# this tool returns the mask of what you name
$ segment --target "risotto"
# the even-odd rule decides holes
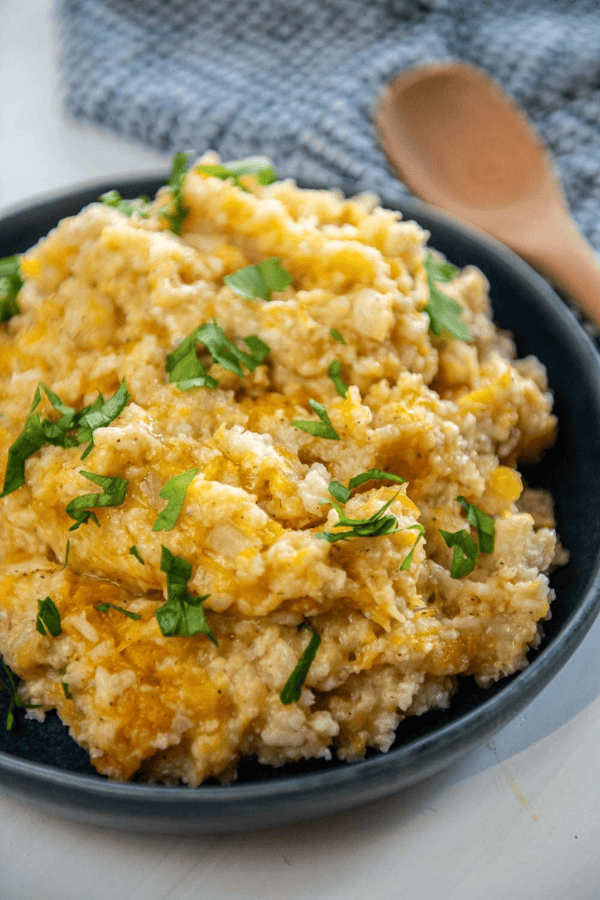
[[[269,766],[310,758],[360,759],[368,748],[388,751],[402,718],[449,705],[459,676],[471,676],[484,687],[526,666],[553,597],[547,572],[563,559],[548,494],[524,488],[517,466],[537,460],[554,439],[556,424],[543,366],[534,358],[517,359],[511,337],[492,322],[486,279],[475,267],[458,272],[427,247],[428,234],[366,194],[348,200],[334,191],[305,190],[276,177],[264,160],[223,164],[212,154],[190,166],[177,154],[169,183],[153,201],[125,202],[113,192],[62,223],[22,257],[4,263],[4,313],[0,331],[0,617],[0,654],[20,680],[19,698],[38,719],[54,708],[100,773],[118,781],[132,778],[196,786],[209,777],[232,781],[240,758],[252,755]]]

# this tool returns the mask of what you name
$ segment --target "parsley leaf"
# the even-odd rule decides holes
[[[175,526],[178,517],[184,502],[187,490],[199,470],[197,467],[186,472],[177,475],[167,481],[160,492],[160,497],[168,501],[166,506],[161,512],[157,518],[153,526],[153,531],[172,530]]]
[[[109,602],[105,603],[99,604],[94,607],[99,612],[105,613],[112,609],[133,620],[139,620],[143,617],[141,615]]]
[[[119,387],[109,399],[105,401],[101,395],[91,404],[80,411],[77,416],[77,423],[78,427],[77,436],[78,443],[90,442],[81,457],[82,461],[88,456],[94,446],[93,433],[97,428],[105,427],[117,418],[130,400],[130,395],[124,378]]]
[[[132,200],[124,200],[116,190],[112,190],[101,195],[99,199],[102,204],[114,208],[126,216],[129,217],[135,214],[143,218],[150,218],[150,212],[147,208],[150,202],[148,198],[144,196],[139,197]]]
[[[495,524],[493,518],[473,504],[468,502],[463,496],[458,496],[456,499],[464,508],[467,518],[470,524],[477,529],[480,553],[493,553],[495,544]]]
[[[474,569],[479,553],[492,553],[495,545],[495,524],[493,519],[479,508],[466,500],[463,496],[457,496],[457,501],[463,506],[469,523],[477,529],[479,546],[466,530],[450,533],[440,529],[440,533],[448,546],[454,548],[450,575],[454,578],[460,578],[470,573]]]
[[[430,320],[429,328],[434,335],[438,336],[444,331],[459,339],[467,341],[473,340],[473,336],[470,330],[460,317],[462,312],[461,305],[438,289],[437,282],[450,282],[456,273],[456,268],[446,261],[440,261],[428,252],[425,257],[424,264],[428,282],[429,292],[429,300],[424,309]]]
[[[335,440],[341,440],[340,436],[335,430],[331,422],[325,406],[309,398],[308,403],[320,420],[319,422],[308,420],[295,420],[291,422],[291,425],[315,437],[318,437]]]
[[[456,532],[448,532],[440,529],[440,533],[449,548],[453,548],[453,555],[450,574],[452,578],[459,579],[469,574],[473,571],[478,557],[479,551],[477,544],[468,532],[464,529]]]
[[[354,537],[375,537],[394,533],[399,530],[397,518],[393,515],[385,515],[386,511],[399,494],[396,494],[389,500],[373,515],[360,519],[349,519],[339,504],[335,500],[327,501],[338,511],[338,521],[333,528],[348,526],[349,530],[337,533],[323,531],[316,533],[315,537],[331,543],[341,540],[347,540]]]
[[[252,300],[261,299],[267,302],[271,301],[273,291],[282,292],[292,283],[291,275],[281,265],[281,257],[270,257],[257,264],[244,267],[224,277],[224,282],[235,292],[243,297]]]
[[[218,386],[218,381],[207,373],[199,359],[196,350],[196,345],[201,326],[190,333],[173,352],[167,355],[166,370],[169,375],[169,382],[176,383],[179,390],[188,390],[194,387],[206,387],[214,391]]]
[[[3,489],[0,498],[4,497],[25,484],[25,461],[47,444],[65,447],[72,447],[89,440],[89,444],[82,454],[82,459],[88,455],[93,445],[93,432],[96,428],[106,426],[118,416],[130,398],[124,379],[120,386],[112,397],[105,402],[101,394],[95,401],[78,412],[64,404],[60,398],[43,383],[38,384],[24,427],[9,449]],[[55,421],[44,419],[36,412],[42,396],[42,389],[52,406],[60,413],[60,417]]]
[[[222,164],[210,165],[201,164],[195,167],[198,172],[216,177],[225,180],[231,179],[235,185],[246,191],[249,190],[240,182],[243,175],[253,175],[261,185],[267,185],[276,181],[277,175],[269,159],[262,157],[250,157],[239,160],[226,162]]]
[[[20,259],[18,255],[14,255],[0,259],[0,323],[4,322],[20,312],[17,297],[24,282],[21,276],[20,267]]]
[[[35,624],[36,630],[42,635],[49,634],[54,637],[60,636],[61,630],[61,619],[60,614],[55,604],[48,595],[44,600],[38,599],[38,611]]]
[[[305,628],[311,632],[311,637],[309,643],[303,653],[280,693],[280,702],[287,705],[300,699],[302,689],[310,667],[314,660],[318,649],[321,643],[321,638],[319,634],[313,630],[311,626],[305,623],[300,627]]]
[[[18,695],[17,688],[12,673],[1,656],[0,663],[8,681],[8,685],[0,679],[0,689],[8,691],[10,695],[9,706],[6,722],[6,730],[11,731],[14,725],[14,711],[15,707],[28,708],[39,708],[42,704],[25,703]]]
[[[207,373],[198,358],[196,351],[196,343],[201,343],[208,351],[213,362],[243,378],[242,364],[250,371],[254,371],[263,361],[270,351],[270,347],[255,335],[248,335],[243,339],[249,349],[250,353],[241,350],[230,341],[215,320],[213,323],[205,323],[192,331],[173,352],[167,356],[166,369],[169,374],[169,381],[176,383],[181,390],[187,390],[193,387],[201,386],[213,389],[218,386],[218,381]]]
[[[171,190],[171,200],[169,204],[159,210],[159,215],[166,219],[172,232],[176,235],[180,235],[183,223],[189,211],[184,202],[184,189],[187,176],[188,154],[179,152],[174,154],[172,164],[172,170],[167,183]]]
[[[96,508],[102,508],[121,505],[124,501],[129,482],[117,476],[104,476],[80,470],[80,474],[89,480],[101,486],[103,492],[97,492],[81,495],[70,501],[65,510],[70,517],[75,519],[75,524],[71,526],[69,530],[75,530],[83,524],[88,522],[90,518],[99,526],[99,522],[96,515],[92,510]]]
[[[410,566],[412,562],[415,550],[420,539],[425,535],[425,527],[419,523],[417,523],[411,526],[408,526],[408,529],[412,529],[418,531],[417,536],[411,549],[403,561],[400,567],[401,572],[407,570]]]
[[[341,503],[345,503],[349,500],[352,490],[366,482],[372,480],[379,480],[392,481],[398,483],[406,483],[406,479],[401,476],[375,468],[371,469],[354,477],[349,480],[348,487],[343,486],[340,482],[334,480],[329,483],[328,489],[332,496]]]
[[[141,555],[136,545],[132,545],[129,549],[129,554],[135,557],[141,564],[145,565],[145,561]]]
[[[155,615],[161,631],[164,636],[178,636],[189,637],[201,634],[206,635],[214,644],[219,645],[207,622],[201,605],[210,595],[194,597],[189,594],[186,584],[192,574],[192,565],[185,560],[172,554],[165,546],[161,544],[161,570],[167,574],[167,601],[155,611]]]
[[[61,687],[62,685],[64,695],[66,699],[72,699],[70,688],[67,682],[63,681],[61,681]]]
[[[346,346],[347,346],[347,343],[338,329],[332,328],[330,331],[330,335],[333,339]]]
[[[333,359],[328,368],[328,375],[332,381],[337,393],[344,398],[347,397],[348,387],[343,380],[340,373],[341,371],[341,362],[337,359]]]

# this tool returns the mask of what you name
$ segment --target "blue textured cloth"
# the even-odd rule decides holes
[[[398,181],[376,142],[371,116],[376,96],[385,82],[405,67],[439,58],[465,59],[485,69],[527,110],[555,155],[568,200],[580,227],[595,247],[600,250],[600,4],[595,0],[282,0],[57,0],[66,109],[73,116],[93,122],[163,151],[216,149],[224,159],[256,154],[271,156],[281,176],[292,176],[319,186],[338,185],[348,191],[372,190],[394,200],[409,193]]]

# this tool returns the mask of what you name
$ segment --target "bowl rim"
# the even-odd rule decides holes
[[[107,781],[101,776],[78,773],[0,751],[0,789],[66,817],[125,829],[213,832],[299,821],[330,811],[340,811],[389,794],[438,771],[516,716],[548,683],[576,649],[600,612],[600,548],[588,583],[575,610],[560,631],[560,641],[553,641],[536,651],[527,668],[500,682],[497,690],[470,709],[431,731],[417,736],[383,754],[321,770],[229,785],[190,787]],[[381,205],[401,212],[405,220],[416,220],[427,232],[432,228],[455,232],[482,248],[493,264],[530,285],[541,310],[552,315],[560,328],[565,329],[597,378],[596,407],[600,409],[600,355],[570,309],[542,277],[504,245],[470,225],[414,199],[394,200],[381,196]],[[116,189],[125,197],[155,192],[167,179],[151,173],[90,182],[38,198],[0,214],[0,241],[4,232],[16,232],[66,206],[75,213],[109,189]],[[316,803],[309,801],[313,793],[325,792]],[[340,186],[345,195],[352,196],[351,185]],[[239,805],[250,805],[245,819]],[[444,742],[444,759],[440,759],[439,742]],[[298,180],[299,187],[309,186]]]

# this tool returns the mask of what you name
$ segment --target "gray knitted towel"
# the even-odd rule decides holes
[[[292,176],[319,186],[337,185],[351,191],[372,190],[395,200],[409,193],[398,182],[377,145],[370,116],[378,90],[393,75],[407,66],[439,58],[465,59],[489,71],[530,114],[555,155],[571,208],[588,239],[600,250],[600,3],[596,0],[211,0],[58,0],[66,109],[71,113],[163,151],[216,149],[225,160],[258,153],[272,157],[281,176]]]

